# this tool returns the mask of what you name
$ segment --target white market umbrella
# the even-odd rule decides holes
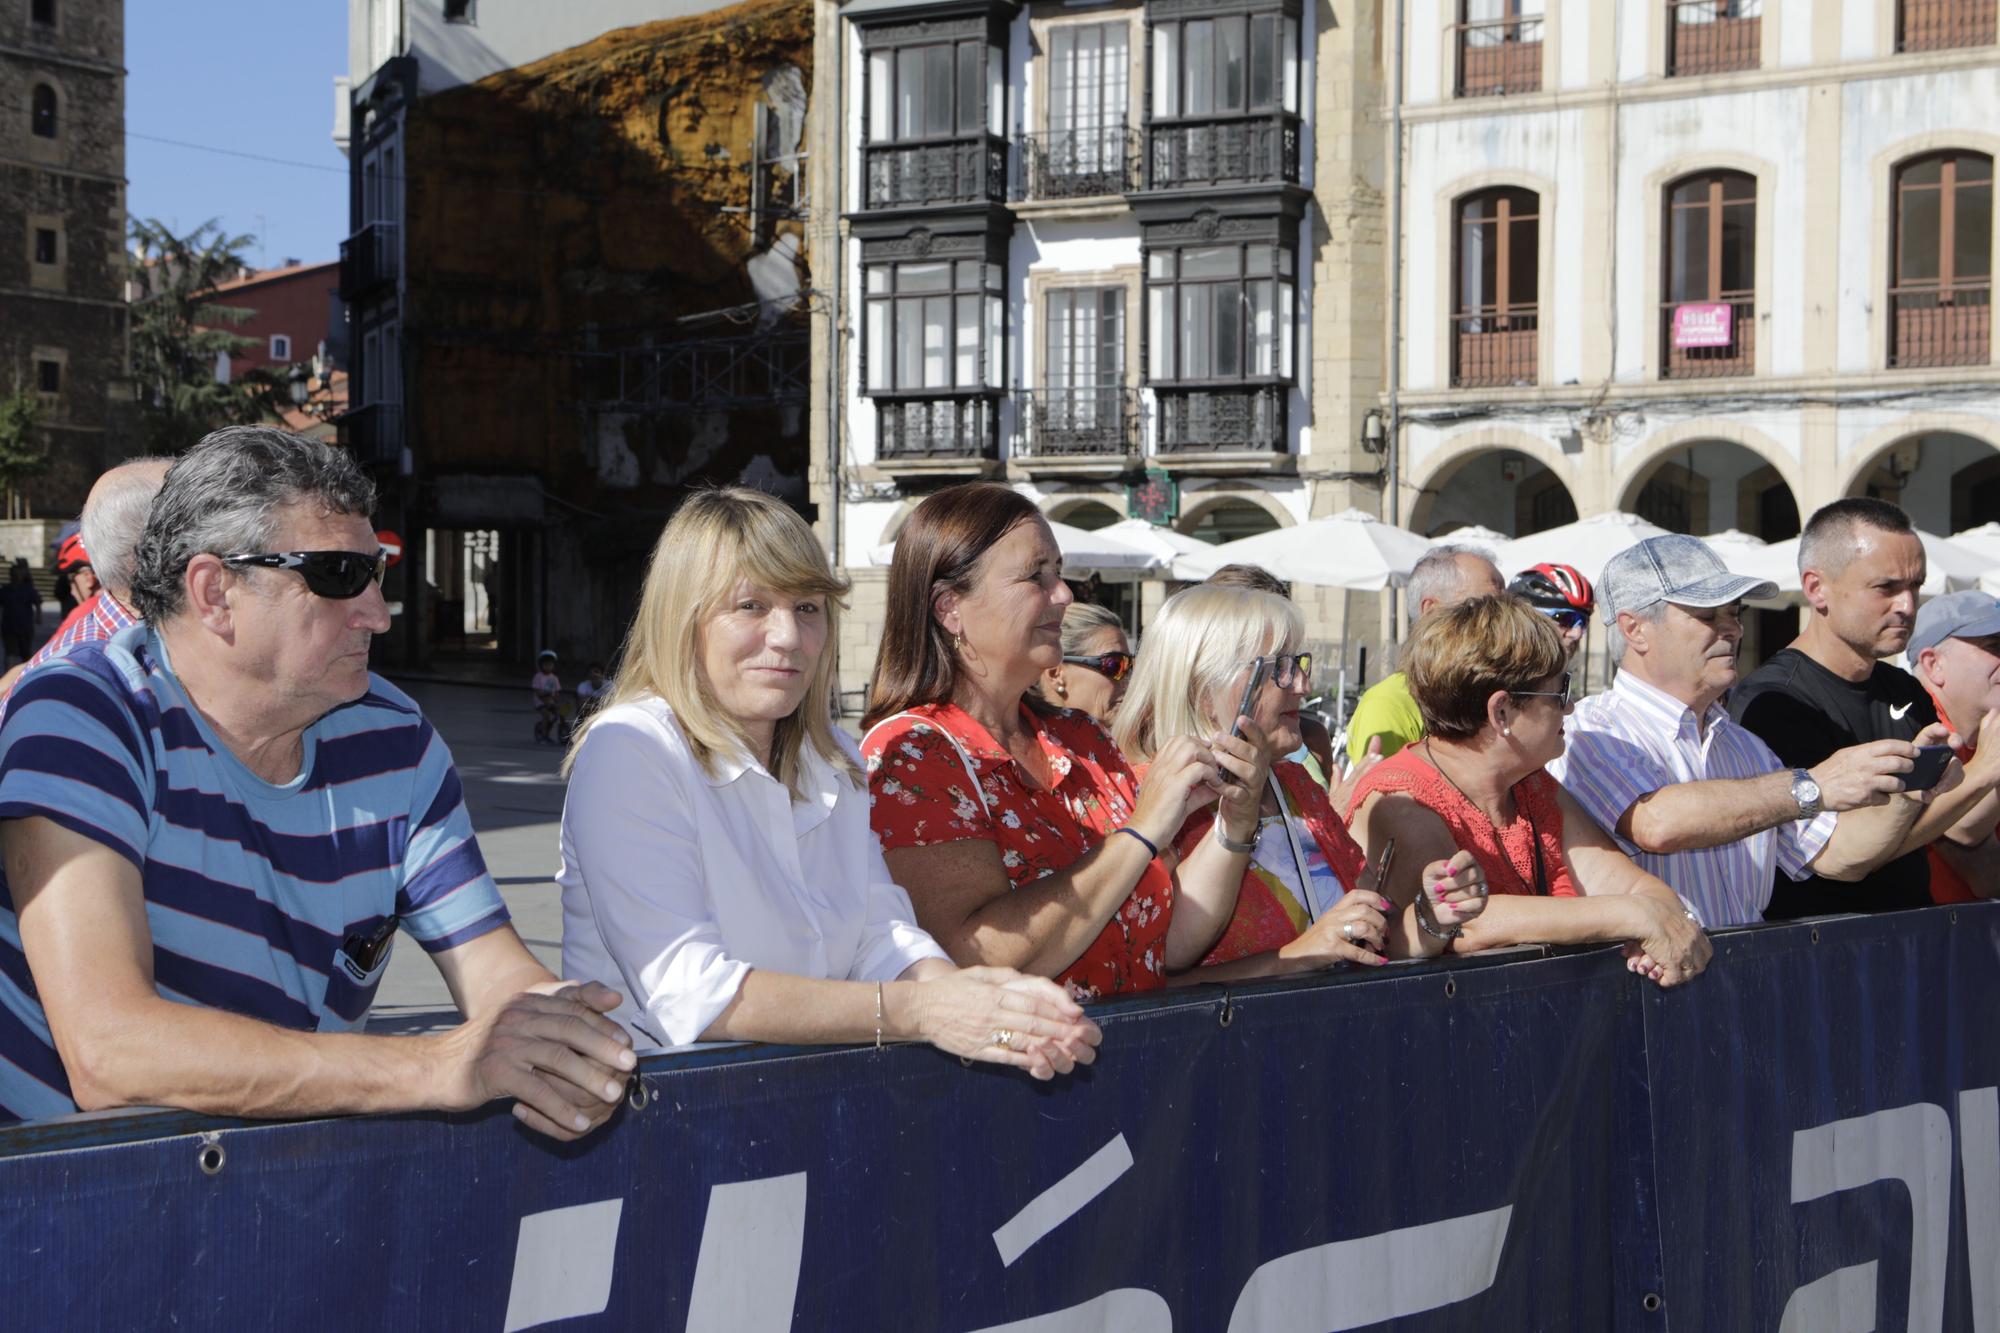
[[[1173,562],[1174,577],[1189,581],[1203,580],[1227,563],[1255,564],[1290,582],[1355,591],[1376,591],[1402,583],[1431,547],[1429,541],[1356,508],[1342,513],[1267,532],[1186,555]]]
[[[1982,558],[1975,550],[1919,529],[1917,534],[1926,551],[1927,575],[1918,595],[1926,598],[1978,586],[1994,562]],[[1794,592],[1801,590],[1801,581],[1797,566],[1799,537],[1769,547],[1773,562],[1783,559],[1783,578],[1776,573],[1770,575],[1783,591]]]
[[[1103,535],[1157,556],[1162,563],[1162,573],[1167,572],[1175,560],[1182,556],[1206,552],[1213,549],[1210,544],[1172,529],[1137,518],[1129,518],[1112,523],[1097,531]]]
[[[1508,535],[1477,524],[1465,526],[1428,539],[1428,544],[1434,547],[1442,545],[1466,545],[1493,551],[1512,540]]]
[[[1987,593],[1996,597],[2000,597],[2000,569],[1996,569],[1982,576],[1979,584],[1980,588]]]
[[[1962,547],[1984,560],[1989,568],[2000,567],[2000,522],[1989,522],[1982,525],[1952,534],[1949,540],[1955,546]]]
[[[1733,529],[1701,538],[1714,552],[1731,573],[1767,580],[1779,585],[1779,595],[1771,599],[1755,599],[1764,605],[1779,605],[1792,600],[1784,589],[1788,580],[1795,587],[1798,582],[1794,565],[1784,554],[1759,537]]]
[[[1094,573],[1109,581],[1133,581],[1164,573],[1169,563],[1167,558],[1101,531],[1089,531],[1051,520],[1049,525],[1063,556],[1066,575],[1085,575]],[[876,566],[889,566],[893,561],[895,545],[891,543],[872,548],[869,561]]]
[[[1666,530],[1628,512],[1612,511],[1508,541],[1496,552],[1496,561],[1507,577],[1541,563],[1552,562],[1571,565],[1595,585],[1601,578],[1604,567],[1613,556],[1644,540],[1666,534]]]

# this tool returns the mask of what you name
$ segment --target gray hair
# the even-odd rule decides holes
[[[1492,563],[1492,555],[1482,548],[1468,544],[1448,543],[1433,548],[1414,566],[1407,581],[1407,598],[1413,616],[1426,599],[1435,599],[1441,603],[1449,602],[1465,581],[1459,562],[1462,557],[1472,557]]]
[[[137,549],[147,522],[153,500],[161,488],[163,477],[172,460],[164,458],[141,457],[126,460],[103,474],[91,489],[81,514],[81,540],[99,581],[121,599],[129,597],[136,570]]]
[[[1618,626],[1618,615],[1620,611],[1634,615],[1635,619],[1650,624],[1658,624],[1664,617],[1670,603],[1664,598],[1659,598],[1640,607],[1615,609],[1605,618],[1606,644],[1609,659],[1615,664],[1621,664],[1627,648],[1627,641]]]
[[[177,614],[185,605],[185,573],[195,555],[263,551],[274,538],[281,508],[294,504],[314,505],[323,513],[368,516],[376,506],[376,489],[347,452],[336,446],[264,426],[233,426],[211,432],[174,464],[154,501],[139,545],[132,587],[135,610],[157,625]]]

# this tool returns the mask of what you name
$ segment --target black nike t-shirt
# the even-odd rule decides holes
[[[1728,706],[1734,720],[1763,739],[1789,768],[1812,768],[1842,748],[1880,739],[1911,740],[1938,719],[1932,701],[1914,676],[1880,661],[1866,681],[1855,684],[1835,674],[1795,648],[1785,648],[1772,657],[1737,688]],[[1813,876],[1799,882],[1779,873],[1765,917],[1768,921],[1837,913],[1893,911],[1930,905],[1928,853],[1923,848],[1889,862],[1860,881],[1849,883]]]

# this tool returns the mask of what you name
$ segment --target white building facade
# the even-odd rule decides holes
[[[1399,435],[1402,517],[1426,535],[1476,523],[1514,536],[1608,509],[1631,510],[1674,530],[1785,538],[1818,506],[1843,496],[1876,495],[1903,503],[1921,528],[1944,534],[2000,516],[2000,380],[1990,308],[2000,67],[1993,0],[1407,0],[1400,113],[1401,349],[1390,394]]]

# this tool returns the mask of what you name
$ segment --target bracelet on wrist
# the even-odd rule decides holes
[[[1444,925],[1438,922],[1428,900],[1420,888],[1416,903],[1416,917],[1421,930],[1432,937],[1448,943],[1464,934],[1462,925],[1455,923]]]
[[[1113,830],[1113,836],[1121,833],[1128,834],[1142,844],[1151,856],[1157,858],[1159,854],[1158,846],[1143,834],[1129,826],[1120,826]]]
[[[1254,832],[1252,839],[1247,841],[1238,841],[1230,838],[1224,831],[1223,821],[1219,810],[1213,825],[1214,840],[1227,851],[1236,854],[1252,854],[1256,847]]]
[[[875,1046],[878,1050],[883,1046],[884,1026],[884,982],[878,981],[876,985],[875,1010]]]

